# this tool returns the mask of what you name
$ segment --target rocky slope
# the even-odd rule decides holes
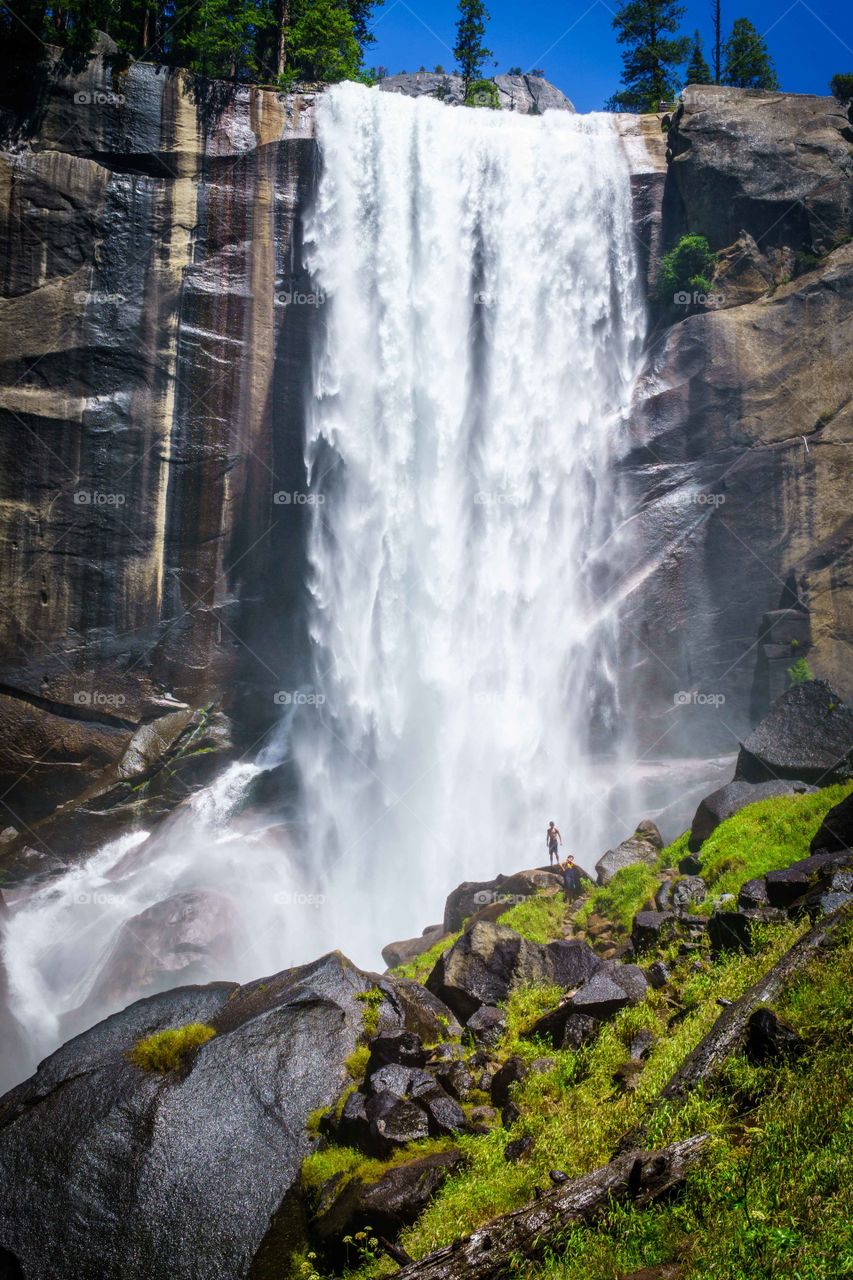
[[[755,1170],[755,1213],[768,1223],[762,1256],[806,1274],[814,1258],[839,1265],[845,1242],[835,1231],[847,1211],[848,1153],[826,1133],[825,1105],[835,1121],[850,1101],[848,1026],[853,1029],[853,878],[851,782],[767,796],[757,782],[738,808],[688,854],[688,833],[666,849],[650,821],[601,864],[598,887],[578,882],[565,902],[560,877],[543,868],[453,890],[437,942],[385,976],[361,972],[338,954],[253,983],[187,987],[139,1001],[63,1046],[0,1103],[0,1275],[12,1277],[304,1277],[311,1280],[353,1271],[364,1280],[392,1272],[435,1280],[503,1275],[508,1255],[531,1277],[576,1264],[569,1276],[628,1277],[607,1245],[629,1215],[636,1266],[665,1263],[670,1280],[729,1275],[744,1229],[729,1191],[746,1159]],[[749,758],[771,764],[786,743],[790,769],[806,772],[822,749],[835,776],[849,779],[853,766],[848,709],[826,711],[823,685],[782,698],[748,746]],[[809,1216],[788,1228],[787,1206],[809,1194]],[[775,1122],[788,1145],[784,1154],[764,1151]],[[729,1270],[707,1271],[713,1251]]]

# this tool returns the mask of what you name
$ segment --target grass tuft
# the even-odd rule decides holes
[[[198,1023],[192,1023],[182,1027],[164,1030],[138,1041],[127,1054],[128,1060],[134,1065],[144,1070],[166,1072],[178,1069],[184,1058],[194,1050],[205,1044],[216,1035],[215,1029],[209,1025]]]

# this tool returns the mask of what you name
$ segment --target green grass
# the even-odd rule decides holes
[[[610,920],[625,932],[630,932],[634,915],[653,897],[660,883],[655,871],[644,863],[638,863],[618,870],[608,885],[594,890],[575,915],[575,922],[583,928],[593,913]]]
[[[512,929],[530,941],[543,944],[563,937],[563,932],[566,916],[566,904],[561,891],[545,891],[528,898],[514,906],[501,916],[498,923]]]
[[[426,952],[395,968],[391,971],[395,977],[414,980],[420,983],[424,983],[440,957],[451,948],[461,935],[461,930],[455,933],[447,935]]]
[[[792,1065],[756,1068],[741,1057],[731,1058],[715,1096],[690,1100],[670,1119],[664,1141],[688,1131],[710,1130],[713,1138],[703,1165],[688,1177],[684,1196],[674,1204],[638,1211],[626,1206],[612,1209],[597,1229],[572,1229],[546,1262],[519,1270],[520,1275],[541,1280],[611,1280],[644,1267],[680,1261],[683,1280],[832,1280],[853,1275],[853,1222],[849,1210],[853,1186],[853,1074],[850,1070],[850,1040],[853,1033],[853,927],[848,923],[844,943],[828,956],[817,959],[783,997],[777,1012],[811,1042],[806,1058]]]
[[[127,1054],[128,1060],[134,1065],[144,1070],[166,1072],[178,1069],[186,1055],[206,1043],[216,1035],[215,1029],[205,1024],[191,1023],[179,1028],[168,1029],[153,1034],[137,1042]]]
[[[357,994],[355,998],[364,1004],[363,1021],[363,1034],[368,1039],[375,1035],[378,1029],[379,1019],[379,1008],[384,998],[383,991],[375,987]]]
[[[853,790],[853,784],[845,783],[823,789],[815,794],[773,797],[748,806],[721,824],[702,845],[700,855],[702,867],[701,873],[709,887],[709,896],[699,909],[709,914],[716,898],[725,893],[736,893],[744,882],[781,868],[808,856],[810,843],[827,812]],[[674,867],[687,852],[687,832],[661,853],[660,867]]]
[[[692,969],[693,959],[684,961],[678,974],[682,992],[693,993],[690,1013],[674,1026],[668,1025],[673,1009],[662,992],[652,992],[648,1003],[625,1010],[604,1027],[595,1045],[580,1051],[547,1049],[554,1066],[549,1072],[530,1074],[516,1089],[514,1098],[523,1115],[510,1132],[499,1126],[486,1136],[462,1137],[458,1142],[470,1160],[470,1168],[449,1180],[416,1224],[402,1235],[403,1247],[416,1258],[469,1232],[489,1218],[518,1207],[533,1197],[536,1186],[549,1186],[548,1170],[561,1169],[572,1177],[606,1162],[621,1134],[646,1118],[670,1076],[719,1016],[718,996],[735,1000],[798,938],[803,926],[790,925],[768,931],[761,951],[751,956],[733,955],[720,960],[701,982]],[[614,1072],[628,1060],[630,1039],[645,1026],[657,1037],[635,1091],[622,1093],[614,1082]],[[517,1039],[520,1029],[538,1012],[535,991],[516,992],[508,1003],[508,1013],[515,1006],[515,1017],[510,1017],[507,1038],[500,1051],[520,1048],[529,1056],[543,1055],[543,1048]],[[518,1164],[507,1164],[502,1155],[507,1139],[529,1134],[535,1143],[531,1156]]]
[[[308,1156],[301,1167],[301,1186],[309,1193],[318,1191],[331,1177],[339,1174],[343,1175],[342,1185],[356,1174],[362,1182],[369,1183],[374,1182],[386,1172],[415,1158],[452,1149],[456,1144],[451,1138],[444,1137],[425,1139],[411,1143],[385,1160],[372,1159],[354,1148],[328,1145]]]

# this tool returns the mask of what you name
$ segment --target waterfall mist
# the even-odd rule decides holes
[[[34,1061],[62,1040],[139,995],[194,980],[255,978],[338,947],[362,965],[378,966],[381,945],[440,920],[445,895],[459,882],[543,863],[547,820],[556,819],[568,846],[587,867],[641,815],[613,791],[626,738],[616,692],[616,616],[608,593],[622,570],[617,497],[610,469],[638,364],[644,323],[642,292],[633,250],[629,173],[612,120],[554,112],[537,119],[486,110],[464,110],[344,84],[323,95],[317,114],[323,173],[306,228],[307,267],[323,303],[305,445],[310,515],[307,573],[313,685],[291,694],[277,743],[255,762],[236,764],[149,837],[143,832],[106,846],[92,860],[11,903],[4,944],[11,1005]],[[242,801],[260,773],[286,758],[298,781],[299,824],[265,823]],[[180,947],[168,940],[181,920]]]

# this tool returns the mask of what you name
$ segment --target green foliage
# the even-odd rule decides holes
[[[682,237],[676,246],[662,257],[658,276],[657,291],[661,302],[673,305],[677,294],[698,292],[706,295],[711,289],[710,278],[716,264],[716,255],[711,249],[706,238],[700,235],[690,234]]]
[[[466,94],[472,82],[480,79],[484,63],[492,57],[492,52],[483,44],[489,15],[482,0],[459,0],[459,16],[456,32],[456,42],[453,53],[465,83]]]
[[[361,1081],[364,1077],[367,1066],[370,1056],[370,1050],[367,1045],[362,1044],[357,1046],[349,1056],[345,1059],[345,1066],[348,1073],[353,1080],[357,1082]]]
[[[461,930],[441,939],[425,953],[395,968],[393,972],[395,976],[412,980],[423,983],[429,975],[440,957],[451,948],[461,935]]]
[[[675,0],[625,0],[614,17],[612,24],[617,34],[617,41],[626,47],[622,55],[623,66],[622,81],[624,87],[609,100],[606,109],[636,113],[657,111],[661,102],[673,100],[678,86],[677,67],[688,58],[691,43],[689,38],[676,35],[686,8]]]
[[[634,915],[641,909],[648,899],[653,898],[659,883],[655,870],[643,863],[638,863],[619,869],[608,885],[594,889],[587,900],[574,917],[579,925],[585,925],[592,913],[605,917],[625,932],[630,931]]]
[[[849,1068],[849,1046],[853,1023],[853,948],[849,926],[842,946],[814,963],[784,996],[777,1012],[811,1043],[807,1058],[797,1064],[755,1068],[738,1056],[729,1061],[716,1094],[688,1100],[659,1124],[653,1140],[666,1141],[687,1132],[711,1131],[712,1138],[704,1164],[688,1176],[685,1193],[676,1203],[639,1210],[629,1206],[614,1207],[593,1230],[581,1226],[570,1231],[555,1256],[523,1273],[531,1280],[607,1280],[646,1268],[678,1262],[684,1280],[833,1280],[853,1274],[853,1232],[849,1212],[853,1175],[849,1154],[853,1137],[853,1080]]]
[[[166,1072],[178,1069],[186,1056],[207,1042],[216,1035],[215,1029],[209,1025],[198,1023],[192,1023],[181,1027],[160,1031],[138,1041],[127,1054],[128,1060],[134,1065],[144,1070]]]
[[[725,61],[722,80],[724,84],[742,88],[750,88],[774,91],[779,90],[779,84],[766,42],[750,21],[743,17],[734,21],[731,35],[724,45]]]
[[[562,937],[566,914],[566,905],[560,890],[537,894],[518,903],[500,917],[499,923],[514,930],[531,941],[539,943],[546,943]]]
[[[124,59],[146,59],[184,67],[201,76],[243,81],[258,80],[290,88],[297,79],[332,81],[360,77],[363,51],[372,42],[371,19],[381,0],[179,0],[73,0],[61,7],[48,8],[29,0],[15,7],[21,22],[13,18],[10,11],[0,10],[0,34],[11,51],[29,56],[42,56],[44,41],[60,45],[70,53],[86,55],[93,45],[96,31],[104,31],[115,40]]]
[[[341,7],[337,0],[310,0],[297,8],[301,9],[290,31],[288,41],[288,59],[290,66],[298,69],[300,76],[310,80],[332,82],[356,78],[359,72],[361,55],[352,16],[347,9]]]
[[[853,73],[840,73],[833,76],[829,86],[832,94],[842,106],[849,106],[853,100]]]
[[[807,683],[813,680],[814,676],[808,663],[805,658],[799,658],[787,672],[791,686]]]
[[[747,806],[721,824],[703,843],[701,852],[702,875],[709,887],[709,896],[701,910],[711,910],[712,899],[724,893],[736,893],[745,881],[785,867],[808,856],[810,841],[828,811],[853,790],[853,785],[846,783],[824,788],[814,794],[771,797]],[[686,838],[682,837],[662,852],[661,865],[673,867],[686,852]]]
[[[378,1028],[380,1006],[384,998],[383,992],[375,987],[357,994],[355,998],[365,1005],[363,1016],[363,1034],[368,1039],[375,1035]]]
[[[694,34],[693,45],[685,77],[686,85],[707,85],[713,82],[710,70],[704,55],[700,32],[696,30]]]
[[[498,88],[494,81],[486,79],[477,79],[470,84],[466,93],[465,105],[469,107],[493,109],[500,109],[500,96]]]

